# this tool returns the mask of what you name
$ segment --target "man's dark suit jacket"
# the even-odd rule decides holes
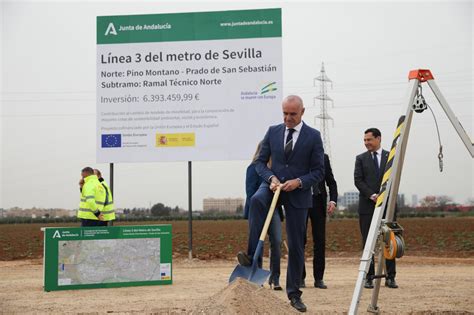
[[[288,180],[300,178],[303,186],[288,193],[288,199],[290,203],[294,208],[307,209],[312,206],[312,198],[311,187],[324,179],[324,151],[319,131],[310,127],[303,123],[300,133],[291,154],[287,161],[284,151],[284,140],[286,125],[282,124],[270,127],[263,140],[261,150],[256,163],[256,168],[257,172],[265,182],[261,185],[268,185],[270,177],[274,174],[282,183]],[[272,161],[271,170],[266,166],[271,156]]]
[[[328,193],[327,192],[326,185],[328,186],[329,190],[330,197],[330,201],[333,201],[337,203],[338,196],[337,185],[336,181],[335,181],[330,162],[328,154],[324,154],[325,175],[323,180],[317,185],[313,186],[313,195],[319,195],[324,199],[322,200],[327,200]]]
[[[382,153],[380,165],[379,177],[377,177],[375,167],[371,153],[367,151],[357,156],[356,158],[354,174],[354,179],[355,185],[359,191],[359,206],[358,210],[359,214],[373,214],[375,206],[375,203],[370,198],[371,195],[380,193],[379,191],[388,157],[389,152],[382,149]]]

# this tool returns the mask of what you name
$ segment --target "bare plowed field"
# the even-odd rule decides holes
[[[462,218],[432,218],[400,219],[400,224],[405,228],[406,255],[415,256],[460,257],[474,257],[474,217],[466,217]],[[193,221],[193,249],[194,257],[201,260],[218,259],[232,259],[238,251],[247,248],[247,220],[224,220],[219,221]],[[40,230],[41,226],[58,226],[58,224],[20,224],[10,225],[0,225],[0,260],[8,260],[41,258],[43,253],[43,236]],[[344,257],[357,255],[362,248],[358,220],[354,219],[330,220],[327,225],[327,237],[326,252],[329,257]],[[179,221],[167,222],[151,221],[147,222],[131,223],[119,222],[118,225],[133,224],[172,224],[173,234],[173,254],[175,258],[188,257],[188,221]],[[311,247],[307,246],[306,251],[308,256],[312,255]],[[63,226],[78,226],[78,224],[66,224]],[[310,245],[312,241],[311,235],[308,235]]]

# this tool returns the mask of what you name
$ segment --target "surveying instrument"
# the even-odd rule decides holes
[[[399,119],[385,169],[378,198],[377,198],[369,232],[360,261],[358,276],[348,314],[356,314],[357,312],[363,288],[363,284],[370,266],[372,258],[377,252],[378,256],[376,272],[374,277],[375,283],[370,304],[367,310],[368,312],[378,314],[380,310],[377,304],[381,281],[386,276],[383,272],[385,264],[385,259],[401,258],[404,254],[405,244],[403,237],[403,228],[394,220],[395,207],[398,194],[400,181],[413,113],[423,113],[428,107],[422,92],[422,84],[427,83],[453,126],[472,157],[474,158],[474,145],[451,109],[438,87],[430,70],[418,69],[409,72],[410,95],[407,102],[408,106],[406,114]],[[443,162],[442,145],[438,153],[440,172],[443,167]],[[385,209],[386,215],[382,217]]]

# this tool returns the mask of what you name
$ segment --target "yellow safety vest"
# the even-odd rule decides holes
[[[105,181],[105,180],[100,181],[100,182],[105,189],[106,193],[105,203],[104,206],[103,210],[101,210],[102,215],[103,213],[104,221],[110,221],[115,220],[115,213],[114,208],[113,197],[110,188]]]
[[[84,179],[84,184],[82,188],[80,205],[77,213],[77,217],[83,219],[95,220],[99,220],[95,213],[103,210],[105,202],[106,193],[104,188],[99,181],[96,175],[90,175]]]

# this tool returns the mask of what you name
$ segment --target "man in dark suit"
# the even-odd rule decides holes
[[[304,110],[302,99],[293,95],[285,98],[282,104],[284,123],[269,128],[262,142],[262,147],[256,162],[256,170],[264,181],[251,199],[249,221],[250,226],[247,254],[239,252],[238,256],[239,262],[243,265],[249,265],[256,249],[261,231],[275,190],[281,185],[280,203],[285,207],[287,237],[289,250],[286,289],[287,295],[293,307],[301,312],[306,312],[306,307],[301,299],[300,285],[304,262],[304,239],[307,211],[312,205],[311,187],[324,178],[324,152],[320,132],[308,126],[301,120]],[[271,169],[266,166],[271,156]]]
[[[360,229],[364,246],[365,246],[371,223],[376,201],[378,197],[384,171],[387,161],[389,152],[381,149],[381,132],[376,128],[370,128],[365,131],[364,136],[364,141],[367,151],[357,156],[355,164],[354,177],[355,185],[359,191],[359,209],[358,207]],[[386,265],[387,277],[384,285],[391,288],[399,288],[395,281],[396,269],[395,260],[386,260]],[[364,288],[373,288],[374,264],[373,256],[372,261],[366,279]]]
[[[324,154],[325,175],[324,179],[312,188],[313,192],[313,203],[312,208],[309,209],[306,224],[306,229],[308,225],[308,219],[311,220],[313,243],[313,267],[314,287],[322,289],[328,289],[323,279],[325,268],[325,240],[326,212],[330,215],[334,212],[337,204],[338,195],[337,188],[337,184],[334,178],[328,154]],[[303,266],[302,287],[305,287],[306,270]],[[327,204],[327,200],[328,194],[326,188],[326,184],[329,189],[329,204]],[[307,233],[305,233],[305,246],[307,239]]]

